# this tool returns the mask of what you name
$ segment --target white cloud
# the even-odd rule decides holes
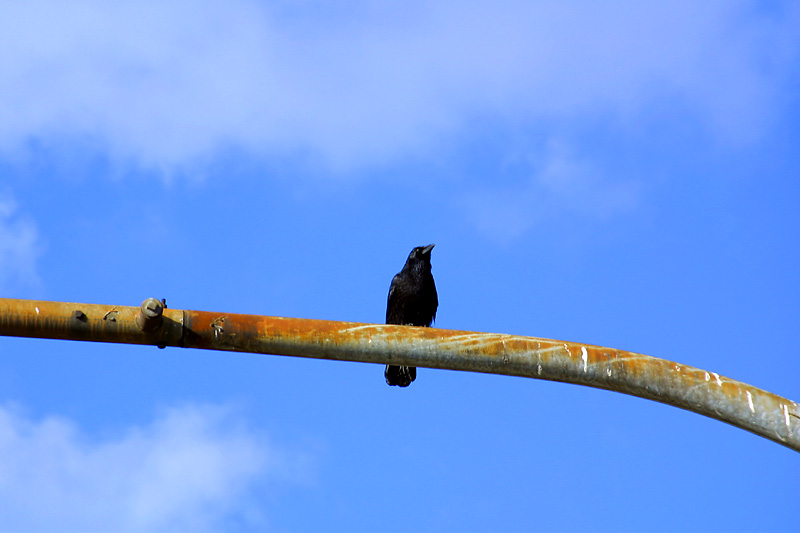
[[[788,8],[782,17],[756,12],[756,2],[724,0],[665,2],[405,2],[401,6],[364,4],[336,9],[325,4],[211,0],[206,2],[81,0],[69,4],[35,1],[0,4],[0,149],[19,147],[26,139],[59,136],[94,139],[120,158],[168,169],[211,157],[219,150],[232,145],[262,156],[304,153],[336,167],[383,162],[438,148],[472,116],[489,113],[516,119],[562,118],[597,112],[629,118],[667,98],[679,99],[718,137],[736,140],[757,137],[776,112],[786,63],[795,61],[800,24],[800,10]]]
[[[639,205],[641,184],[634,180],[611,180],[603,171],[577,156],[563,139],[551,139],[543,150],[541,156],[533,157],[527,164],[529,170],[526,178],[512,185],[483,188],[465,194],[461,199],[461,206],[480,232],[491,239],[505,243],[511,242],[540,222],[565,216],[579,217],[585,220],[600,220],[636,209]]]
[[[217,531],[229,520],[263,526],[266,516],[254,502],[250,493],[255,485],[264,481],[305,475],[300,457],[282,452],[222,407],[188,406],[169,409],[148,425],[130,428],[121,435],[100,440],[86,434],[70,420],[54,417],[32,421],[14,408],[0,408],[0,529],[5,531]]]
[[[41,282],[37,273],[36,262],[42,248],[36,225],[30,218],[18,212],[17,204],[11,196],[0,194],[0,288],[7,296],[24,286],[35,287]]]

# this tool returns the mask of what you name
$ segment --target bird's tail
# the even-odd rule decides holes
[[[396,386],[405,387],[409,386],[411,382],[415,380],[416,376],[416,367],[386,365],[385,374],[386,383],[391,386]]]

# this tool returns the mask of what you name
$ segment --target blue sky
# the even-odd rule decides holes
[[[413,246],[434,242],[433,265],[440,301],[436,327],[541,336],[626,349],[699,367],[799,400],[797,345],[800,251],[800,6],[795,2],[405,2],[399,6],[368,2],[138,1],[0,3],[0,289],[5,297],[132,305],[154,295],[178,308],[381,323],[389,284]],[[731,426],[654,402],[571,385],[507,377],[422,369],[409,389],[388,388],[380,366],[255,355],[0,337],[0,531],[685,531],[788,530],[796,526],[800,454]]]

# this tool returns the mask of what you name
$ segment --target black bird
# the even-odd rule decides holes
[[[438,298],[433,277],[431,273],[431,252],[434,245],[416,247],[412,250],[403,268],[392,280],[388,297],[386,317],[386,324],[406,325],[428,327],[434,322],[438,305]],[[416,367],[387,365],[385,371],[385,378],[388,385],[395,385],[406,388],[416,377]]]

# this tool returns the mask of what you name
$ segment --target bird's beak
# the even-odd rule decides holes
[[[433,244],[432,244],[425,246],[422,250],[422,254],[430,254],[435,245]]]

